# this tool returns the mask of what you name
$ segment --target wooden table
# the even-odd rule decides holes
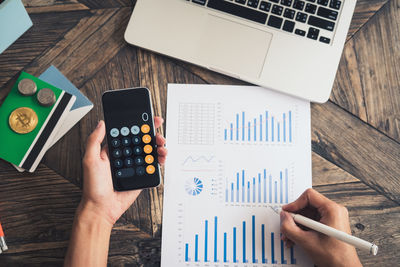
[[[103,1],[83,0],[41,0],[31,1],[25,0],[25,4],[35,25],[0,56],[0,104],[22,70],[37,76],[52,64],[61,70],[95,105],[92,111],[48,152],[43,162],[34,174],[18,173],[6,162],[0,160],[0,215],[10,248],[7,253],[0,255],[0,266],[31,265],[61,265],[68,242],[75,209],[81,197],[82,167],[81,162],[86,138],[102,116],[100,101],[101,93],[107,89],[146,86],[152,91],[155,113],[165,117],[167,83],[245,84],[240,81],[185,63],[130,46],[122,38],[132,10],[132,3],[127,0],[107,0]],[[322,105],[312,104],[312,136],[313,182],[314,188],[336,201],[348,207],[353,235],[376,242],[380,247],[379,257],[375,257],[359,252],[361,259],[365,266],[399,266],[400,262],[400,72],[400,0],[359,0],[345,47],[330,100]],[[111,265],[130,265],[157,266],[160,262],[160,245],[163,187],[144,191],[138,200],[120,219],[112,232],[109,259]]]

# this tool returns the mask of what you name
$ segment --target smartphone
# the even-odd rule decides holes
[[[122,191],[153,187],[160,185],[160,172],[157,157],[157,149],[155,136],[154,118],[150,94],[150,91],[146,88],[132,88],[130,89],[113,90],[103,93],[102,100],[106,129],[106,134],[114,189],[118,191]]]

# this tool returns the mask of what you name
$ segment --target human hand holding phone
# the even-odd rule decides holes
[[[110,235],[112,227],[124,212],[129,208],[139,195],[142,190],[120,191],[115,191],[113,187],[112,178],[107,146],[101,146],[105,136],[105,125],[103,121],[100,121],[96,128],[89,137],[87,142],[86,151],[83,161],[83,195],[80,203],[77,209],[71,234],[70,244],[65,259],[64,266],[106,266],[108,253]],[[166,159],[167,151],[165,147],[165,139],[158,133],[156,137],[158,160],[159,164],[164,164]],[[155,116],[154,121],[155,128],[159,128],[163,124],[163,119]]]

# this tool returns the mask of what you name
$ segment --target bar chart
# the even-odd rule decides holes
[[[289,144],[293,143],[294,120],[292,110],[289,110],[278,115],[273,115],[270,111],[266,110],[256,116],[250,116],[244,111],[237,113],[232,116],[232,120],[228,123],[224,129],[223,138],[225,142],[252,143],[268,143]]]
[[[235,177],[230,178],[226,178],[225,195],[225,203],[242,203],[285,204],[289,203],[289,196],[290,192],[289,187],[289,174],[288,167],[282,170],[273,174],[266,169],[265,169],[253,176],[249,175],[249,172],[244,169],[235,173]]]
[[[219,216],[214,216],[211,220],[205,219],[202,223],[201,232],[195,233],[184,242],[184,262],[205,263],[233,263],[270,264],[293,265],[297,263],[295,247],[287,248],[282,240],[279,232],[271,230],[271,227],[263,220],[258,220],[257,215],[251,215],[250,219],[240,221],[234,226],[227,228],[224,227],[224,223]]]

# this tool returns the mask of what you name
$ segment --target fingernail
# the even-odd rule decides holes
[[[101,123],[101,121],[99,121],[96,127],[96,129],[100,127]]]

